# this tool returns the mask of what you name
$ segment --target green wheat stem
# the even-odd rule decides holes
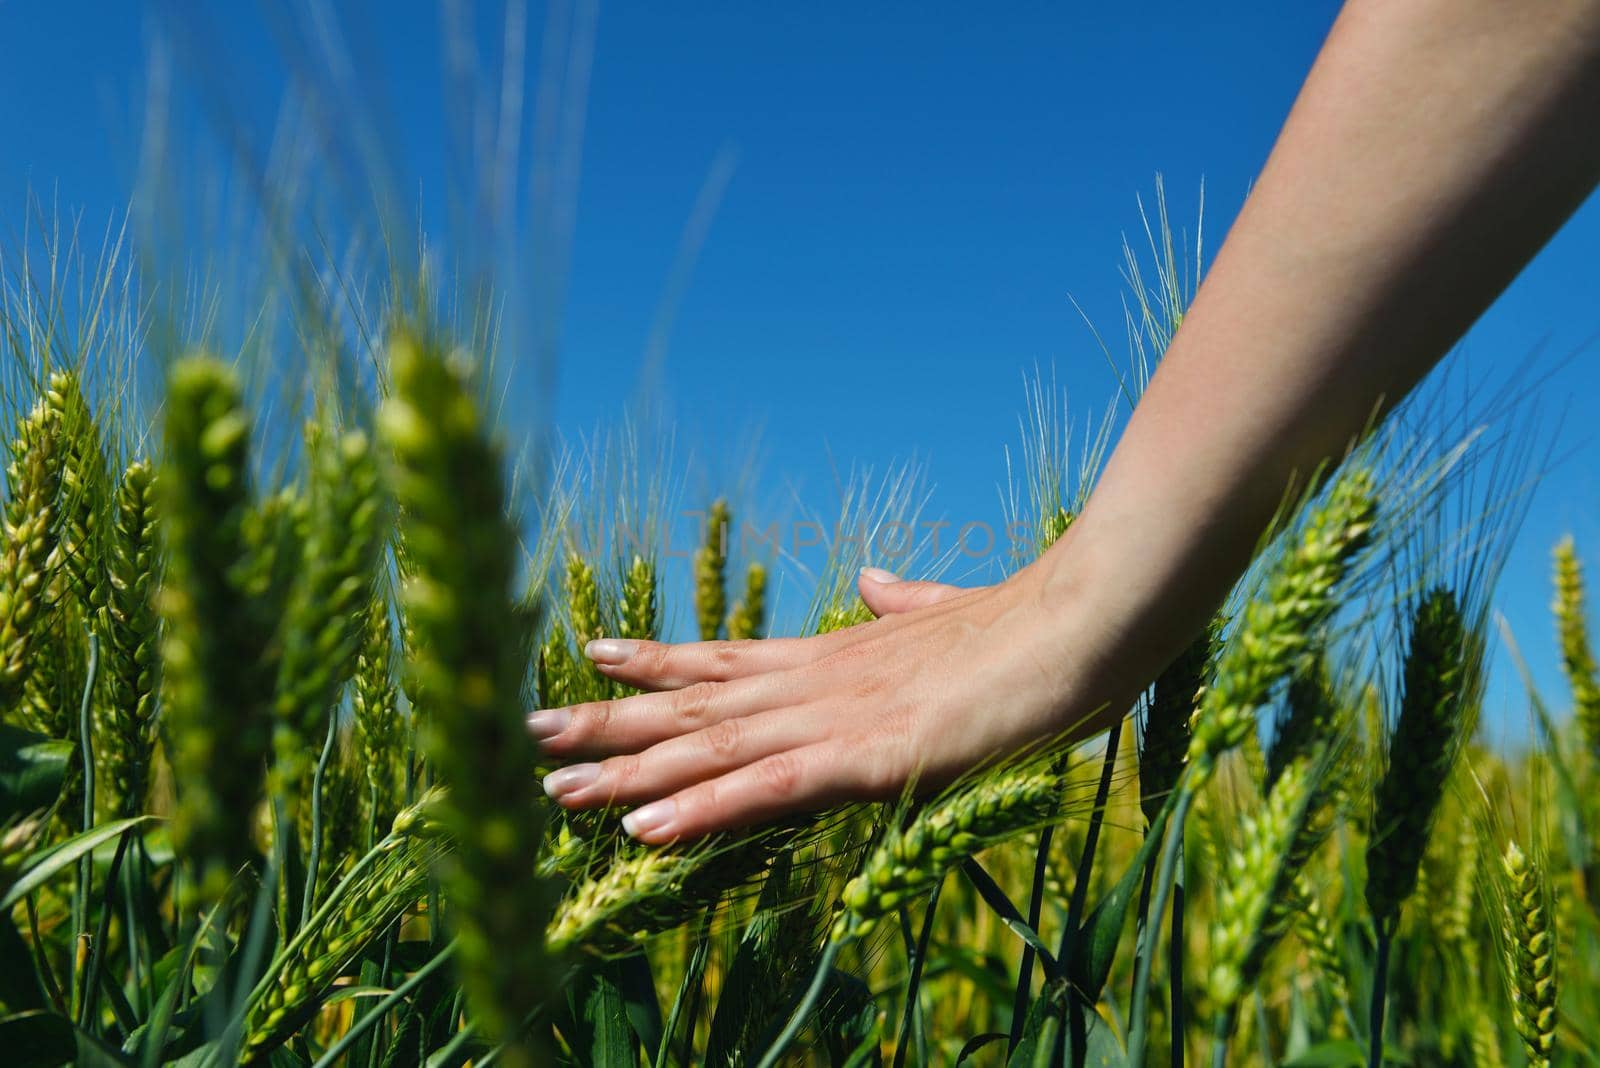
[[[658,1049],[653,1068],[666,1068],[684,1006],[689,986],[699,983],[708,959],[712,943],[703,923],[700,935],[694,942],[694,948],[663,1027],[662,1040]],[[693,1031],[692,1026],[685,1039],[688,1046],[686,1061],[693,1059]],[[708,923],[711,915],[709,910],[704,920]]]
[[[338,723],[338,714],[336,709],[330,713],[325,741],[313,774],[311,793],[311,825],[306,866],[307,870],[299,921],[303,927],[308,921],[314,905],[323,839],[323,821],[322,800],[323,784],[327,767],[337,739]]]
[[[369,1030],[378,1023],[387,1012],[409,997],[412,992],[449,961],[455,950],[457,941],[452,939],[426,963],[375,1005],[315,1061],[311,1068],[331,1068],[345,1052]]]
[[[1036,852],[1029,901],[1027,921],[1031,929],[1037,932],[1042,918],[1043,902],[1054,835],[1054,825],[1042,828]],[[1008,1042],[1010,1048],[1014,1048],[1020,1039],[1032,988],[1032,974],[1035,954],[1032,946],[1025,944],[1020,958],[1017,981],[1013,993],[1013,1016]]]
[[[1386,923],[1376,931],[1376,956],[1374,967],[1373,989],[1369,1015],[1369,1029],[1368,1068],[1380,1068],[1383,1060],[1383,1036],[1385,1025],[1389,965],[1394,932],[1392,923]]]
[[[904,1006],[892,1068],[903,1068],[912,1035],[913,1024],[919,1013],[919,992],[927,956],[937,906],[945,880],[941,878],[934,885],[925,908],[922,924],[915,946],[909,974]]]
[[[1128,1064],[1143,1065],[1147,1037],[1150,976],[1155,949],[1173,888],[1186,818],[1196,794],[1189,781],[1194,764],[1181,775],[1173,796],[1173,808],[1162,850],[1154,895],[1151,902],[1151,913],[1156,919],[1146,926],[1145,936],[1136,948],[1134,990],[1129,1022]]]
[[[1234,1001],[1218,1013],[1213,1025],[1212,1044],[1212,1068],[1227,1068],[1227,1055],[1231,1035],[1236,1025],[1238,1014],[1238,1002]],[[1271,1064],[1271,1060],[1264,1060],[1262,1064]]]
[[[1062,974],[1072,974],[1071,957],[1086,911],[1090,878],[1108,803],[1122,732],[1120,717],[1108,732],[1101,773],[1069,904],[1068,917],[1057,957]],[[1082,1059],[1087,1029],[1083,1017],[1083,998],[1077,990],[1068,989],[1069,1026],[1062,1037],[1071,1044],[1074,1059]]]
[[[79,722],[82,770],[84,778],[84,831],[92,828],[94,821],[94,799],[95,795],[94,758],[91,723],[93,694],[98,672],[99,656],[99,637],[91,632],[88,635],[88,663],[84,688],[79,714]],[[75,932],[78,945],[88,936],[88,895],[92,887],[93,867],[92,854],[86,853],[80,862],[74,897]],[[82,1006],[88,997],[88,990],[83,987],[79,1000],[79,1027],[83,1025]],[[72,956],[76,962],[78,955],[75,950]],[[109,893],[106,904],[109,909]]]
[[[757,1064],[755,1068],[774,1068],[783,1052],[799,1034],[817,1004],[837,956],[846,940],[830,940],[823,952],[812,980],[804,995],[784,1027]]]
[[[131,828],[121,834],[106,878],[101,915],[94,938],[83,984],[83,992],[76,1023],[79,1030],[90,1030],[98,1000],[100,980],[111,921],[111,891],[120,874],[129,841],[134,832]]]

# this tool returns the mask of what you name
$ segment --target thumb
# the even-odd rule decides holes
[[[866,567],[861,570],[858,580],[858,590],[862,600],[874,616],[881,617],[933,605],[970,592],[966,589],[942,583],[926,581],[904,581],[891,572],[876,568]]]

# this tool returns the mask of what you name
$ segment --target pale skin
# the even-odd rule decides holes
[[[625,699],[535,712],[528,724],[552,757],[571,762],[546,777],[545,790],[566,808],[623,807],[627,832],[647,843],[669,843],[847,801],[881,799],[948,782],[982,761],[1055,737],[1103,730],[1207,622],[1290,490],[1323,462],[1340,457],[1376,414],[1406,396],[1600,181],[1600,2],[1507,2],[1503,0],[1351,0],[1340,14],[1251,193],[1081,514],[1052,550],[1002,584],[969,590],[863,571],[858,591],[879,619],[838,633],[810,638],[673,644],[597,639],[585,652],[607,676],[651,692]]]

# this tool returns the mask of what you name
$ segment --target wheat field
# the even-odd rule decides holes
[[[683,588],[667,580],[658,547],[586,536],[660,511],[666,483],[688,481],[617,444],[539,459],[550,471],[530,478],[502,437],[486,336],[409,299],[375,314],[368,344],[337,347],[305,379],[295,417],[265,402],[247,358],[122,328],[126,316],[60,316],[28,295],[54,284],[13,268],[0,305],[7,454],[0,598],[0,1048],[15,1065],[777,1065],[1583,1065],[1600,1058],[1600,680],[1588,627],[1581,548],[1568,540],[1553,548],[1551,615],[1569,692],[1525,695],[1526,745],[1492,748],[1482,726],[1496,580],[1533,475],[1518,434],[1482,434],[1448,404],[1414,400],[1284,511],[1211,628],[1158,677],[1115,730],[982,767],[937,794],[817,813],[677,847],[642,847],[622,833],[617,813],[564,813],[538,789],[547,762],[523,723],[528,710],[621,695],[580,653],[598,635],[656,638],[677,618],[704,639],[760,641],[777,626],[771,600],[782,561],[738,550],[733,495],[697,501],[708,520]],[[1091,488],[1106,434],[1071,443],[1040,386],[1026,397],[1028,440],[1012,504],[1042,552],[1065,530]],[[1170,241],[1157,241],[1155,284],[1135,283],[1131,335],[1142,378],[1183,315]],[[860,625],[870,616],[851,588],[861,547],[836,546],[797,633]],[[918,507],[910,482],[894,474],[848,491],[840,522],[888,524]],[[159,382],[143,400],[130,383],[144,374]]]

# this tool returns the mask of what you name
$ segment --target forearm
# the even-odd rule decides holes
[[[1088,626],[1104,630],[1086,645],[1120,650],[1106,677],[1149,677],[1201,627],[1242,568],[1285,494],[1325,460],[1337,459],[1380,409],[1398,402],[1469,326],[1591,190],[1600,171],[1600,3],[1503,4],[1489,0],[1357,0],[1340,15],[1260,177],[1072,533],[1039,567],[1041,595],[1052,612],[1091,600]]]

